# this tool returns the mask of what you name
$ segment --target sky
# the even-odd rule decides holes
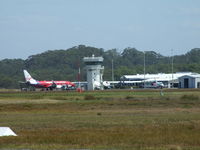
[[[163,55],[167,56],[183,54],[194,48],[200,48],[200,0],[0,0],[0,60],[7,58],[11,59],[18,58],[27,59],[29,56],[44,52],[48,50],[65,49],[80,45],[91,46],[107,50],[115,48],[120,52],[125,48],[132,47],[142,51],[154,51]]]

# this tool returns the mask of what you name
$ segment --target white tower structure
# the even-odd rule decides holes
[[[84,57],[83,60],[86,65],[87,77],[88,86],[88,90],[103,89],[103,76],[104,66],[102,66],[103,61],[103,57],[95,57],[93,54],[92,57]]]

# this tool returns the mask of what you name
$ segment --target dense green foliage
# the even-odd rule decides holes
[[[111,80],[111,76],[112,58],[114,62],[114,68],[115,80],[119,80],[120,77],[125,74],[130,74],[143,73],[144,57],[144,53],[134,48],[125,48],[121,54],[115,49],[110,50],[106,50],[99,48],[89,47],[82,45],[80,45],[66,50],[61,50],[47,51],[43,53],[35,55],[29,56],[27,60],[17,59],[5,59],[0,61],[0,88],[18,88],[18,81],[24,81],[24,78],[22,70],[27,69],[31,74],[35,78],[39,80],[65,80],[78,81],[78,68],[81,67],[81,80],[84,81],[86,77],[83,60],[82,62],[83,57],[95,55],[96,56],[103,56],[105,69],[104,74],[104,80]],[[196,48],[183,55],[178,55],[173,57],[174,67],[174,72],[181,72],[185,71],[198,72],[200,73],[200,48]],[[171,72],[172,57],[166,57],[159,54],[153,51],[146,51],[145,55],[146,73],[158,73],[160,72],[167,73]]]

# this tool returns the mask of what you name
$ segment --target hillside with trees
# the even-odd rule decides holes
[[[35,79],[42,80],[64,80],[77,81],[78,72],[78,68],[81,67],[81,81],[86,81],[86,75],[84,67],[83,58],[84,57],[92,56],[93,53],[96,56],[103,56],[104,60],[103,64],[105,68],[104,73],[104,80],[111,80],[112,58],[114,63],[114,70],[115,80],[119,80],[122,75],[127,74],[143,74],[144,56],[144,52],[138,50],[134,48],[128,48],[124,49],[122,53],[118,53],[117,49],[106,50],[99,48],[91,47],[83,45],[80,45],[66,50],[50,50],[43,53],[30,56],[25,60],[21,59],[5,59],[0,61],[0,88],[18,88],[18,81],[24,81],[24,78],[22,70],[27,69]],[[174,72],[184,72],[188,71],[200,73],[200,48],[196,48],[183,55],[178,55],[171,57],[167,57],[157,53],[153,51],[145,51],[145,55],[146,73],[171,73],[171,69],[172,59],[173,59],[174,68]]]

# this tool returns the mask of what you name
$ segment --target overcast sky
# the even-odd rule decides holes
[[[67,49],[82,44],[99,48],[108,49],[116,48],[120,51],[127,47],[134,47],[139,50],[152,50],[167,56],[171,55],[171,50],[172,48],[175,54],[183,54],[194,48],[200,47],[200,0],[0,0],[0,59],[9,58],[21,58],[26,59],[28,56],[44,52],[48,50],[63,49]]]

